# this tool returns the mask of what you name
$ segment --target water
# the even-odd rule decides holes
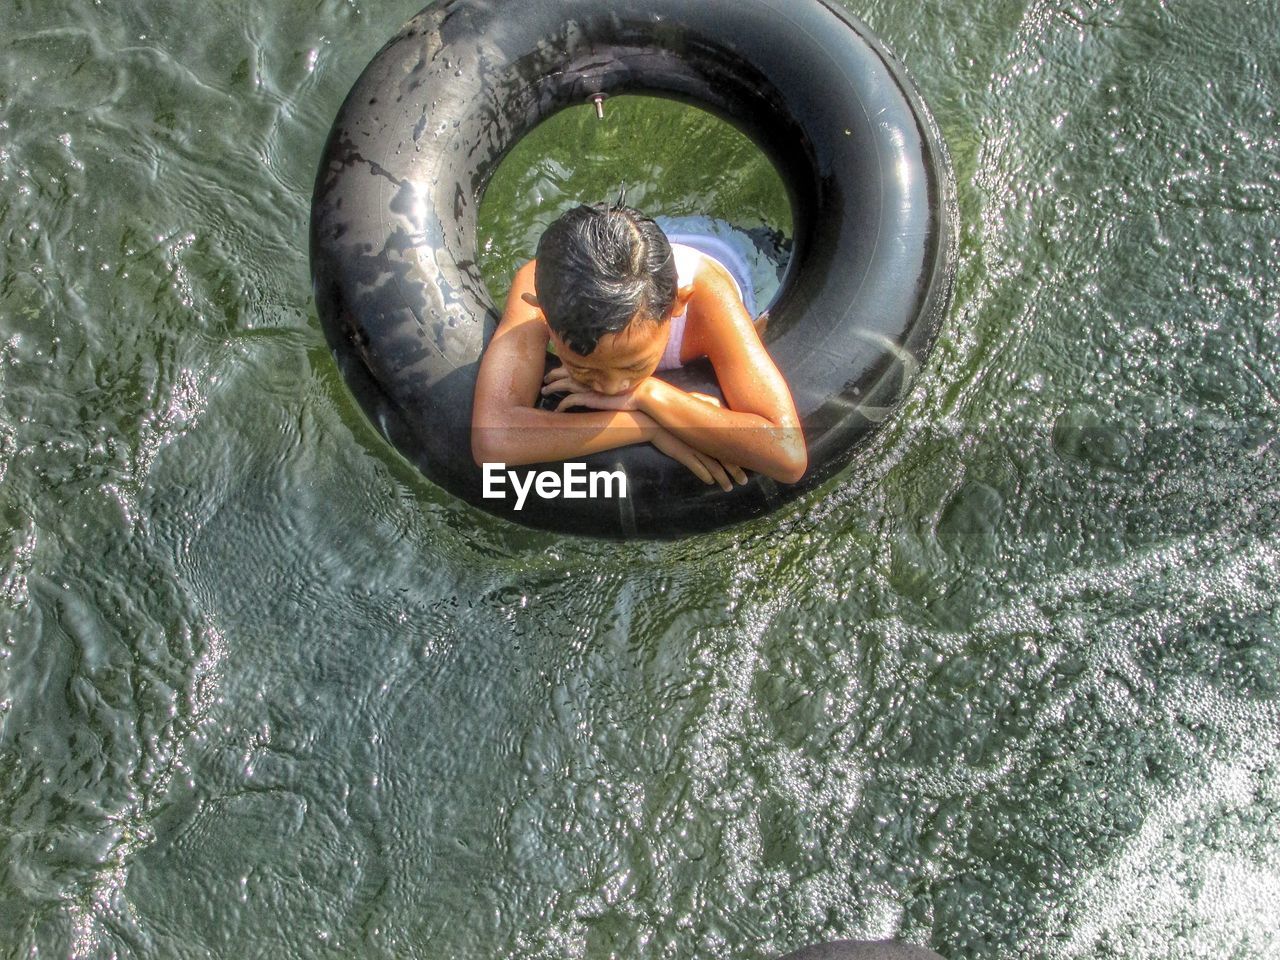
[[[1270,958],[1280,953],[1277,467],[1280,209],[1275,3],[870,2],[858,9],[916,75],[954,154],[964,222],[957,299],[931,363],[905,407],[843,477],[772,518],[683,544],[604,544],[529,533],[480,514],[421,481],[364,422],[329,359],[310,299],[305,240],[314,163],[336,108],[361,67],[417,3],[213,1],[200,6],[13,0],[0,11],[0,520],[4,546],[0,585],[0,954],[11,957],[768,958],[818,938],[894,936],[931,945],[949,958]],[[698,177],[639,175],[629,197],[688,214]],[[502,250],[517,250],[540,214],[513,194]],[[733,209],[741,172],[712,201]],[[674,130],[655,113],[653,141]]]

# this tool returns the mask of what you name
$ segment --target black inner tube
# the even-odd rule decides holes
[[[938,954],[926,948],[892,941],[856,941],[844,940],[816,944],[787,955],[780,960],[943,960]]]
[[[933,341],[951,298],[956,246],[955,187],[946,153],[933,120],[901,66],[857,19],[827,0],[736,0],[730,5],[681,0],[534,0],[516,6],[485,0],[452,0],[428,6],[382,49],[356,83],[337,117],[324,152],[313,200],[311,256],[317,308],[343,374],[373,422],[427,477],[482,508],[532,526],[589,535],[666,537],[707,530],[763,514],[835,475],[902,397]],[[732,123],[758,144],[787,184],[795,228],[791,261],[771,313],[768,348],[790,386],[806,435],[811,467],[799,484],[783,486],[761,475],[731,492],[705,486],[682,466],[645,444],[582,458],[589,470],[626,470],[629,496],[619,499],[567,500],[531,495],[518,513],[510,500],[485,500],[469,447],[472,395],[478,359],[499,317],[475,263],[478,200],[506,152],[545,117],[601,93],[659,95],[701,107]],[[684,388],[718,394],[714,374],[704,360],[663,376]]]

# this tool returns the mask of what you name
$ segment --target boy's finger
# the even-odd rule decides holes
[[[732,483],[720,462],[715,459],[710,457],[705,457],[706,464],[716,482],[720,485],[723,490],[728,491],[732,490]]]
[[[570,377],[567,377],[549,384],[555,391],[560,392],[578,393],[591,392],[591,388],[578,382]]]
[[[726,468],[736,481],[740,484],[745,484],[749,481],[744,470],[739,466],[735,464],[725,464]]]
[[[709,484],[713,482],[711,475],[702,462],[702,458],[697,452],[683,444],[679,444],[673,449],[666,449],[662,451],[684,465],[689,469],[703,482]]]
[[[695,453],[686,464],[705,484],[710,484],[714,481],[711,475],[700,459]]]
[[[583,386],[571,378],[566,377],[562,379],[547,382],[542,389],[543,394],[552,393],[575,393],[588,392],[590,388]]]
[[[589,390],[580,392],[570,393],[561,401],[557,408],[558,411],[577,406],[600,410],[617,410],[622,408],[614,398],[601,395]]]

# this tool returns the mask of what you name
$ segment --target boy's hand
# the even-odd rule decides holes
[[[708,467],[709,472],[723,490],[733,490],[733,483],[726,483],[727,475],[740,484],[746,484],[746,471],[736,463],[726,463],[699,451],[668,431],[662,430],[671,441],[679,444],[698,458],[701,466],[713,465],[722,469],[717,472]],[[691,466],[684,456],[678,456],[658,442],[668,443],[661,435],[652,444],[669,457],[674,457],[701,477],[705,483],[711,483],[700,471]],[[694,390],[689,390],[689,396],[698,398],[705,403],[710,403],[714,407],[725,407],[718,397],[713,397],[708,393],[699,393]]]
[[[745,471],[738,465],[721,461],[724,468],[737,483],[745,485],[748,481]],[[720,399],[714,396],[694,391],[689,391],[689,395],[723,410],[724,405]]]
[[[541,390],[541,395],[545,396],[549,394],[564,393],[574,394],[578,393],[591,392],[589,387],[575,380],[564,365],[560,365],[549,371],[544,378],[544,384]]]
[[[561,412],[577,407],[599,410],[626,411],[637,411],[641,409],[641,387],[619,394],[602,394],[574,379],[563,366],[550,371],[544,379],[543,395],[550,393],[568,393],[557,405],[556,411]],[[641,384],[646,384],[654,378],[646,378]]]
[[[672,389],[666,382],[651,376],[644,379],[626,393],[609,395],[599,393],[573,379],[563,366],[550,371],[544,379],[545,385],[541,393],[569,393],[557,407],[557,413],[577,406],[600,410],[611,410],[642,411],[655,390]],[[716,399],[704,394],[690,393],[717,406],[722,406]]]
[[[571,393],[560,401],[556,408],[557,413],[577,407],[583,407],[596,410],[635,411],[641,408],[634,392],[610,395],[599,393],[587,387],[581,387],[580,391]],[[561,389],[554,392],[565,392]]]
[[[741,467],[731,464],[724,464],[689,445],[668,431],[661,428],[651,442],[660,451],[685,465],[705,483],[717,482],[724,491],[733,490],[733,480],[745,485],[747,478]]]

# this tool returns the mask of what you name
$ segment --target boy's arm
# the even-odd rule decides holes
[[[790,391],[763,345],[727,274],[718,269],[703,267],[689,309],[697,309],[711,321],[700,325],[705,332],[694,348],[712,361],[727,406],[717,406],[652,376],[641,382],[630,395],[606,396],[594,393],[570,394],[558,409],[583,406],[599,409],[629,409],[646,414],[684,442],[719,461],[752,469],[785,483],[796,483],[807,469],[807,450]]]
[[[729,484],[721,467],[660,427],[651,417],[640,411],[598,411],[570,414],[541,410],[533,406],[540,395],[548,336],[540,311],[522,298],[525,293],[533,294],[535,261],[530,261],[516,273],[501,321],[481,359],[475,388],[472,427],[472,457],[478,465],[494,461],[512,465],[565,460],[639,442],[653,442],[664,454],[674,457],[707,483]]]

